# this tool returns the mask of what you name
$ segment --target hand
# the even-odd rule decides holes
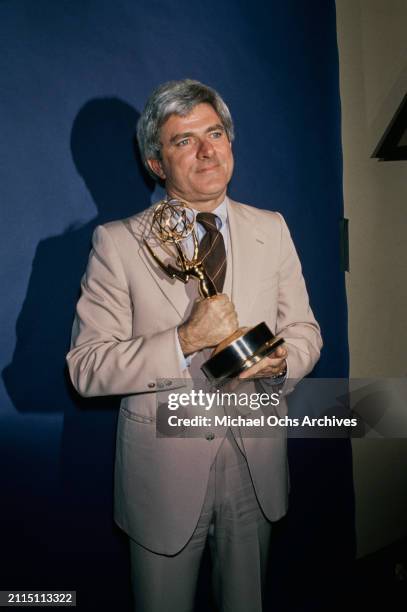
[[[220,294],[209,298],[195,301],[189,317],[178,329],[178,334],[181,347],[185,356],[208,347],[214,347],[227,337],[236,331],[238,327],[238,318],[233,304],[226,294]]]
[[[284,346],[280,345],[276,349],[271,355],[264,358],[259,362],[239,375],[239,379],[254,378],[265,378],[273,376],[277,376],[287,368],[286,359],[288,352]]]

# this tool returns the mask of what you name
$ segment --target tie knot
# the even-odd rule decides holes
[[[212,213],[198,213],[196,217],[196,221],[202,225],[206,231],[218,231],[216,220],[218,219],[217,215],[216,215]]]

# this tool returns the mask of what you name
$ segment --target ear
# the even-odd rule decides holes
[[[163,169],[161,161],[158,159],[150,158],[152,159],[147,159],[147,163],[150,168],[157,176],[163,180],[165,180],[166,176]]]

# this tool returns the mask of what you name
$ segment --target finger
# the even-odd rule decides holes
[[[268,357],[262,360],[241,374],[238,378],[245,379],[251,377],[259,377],[278,376],[284,369],[284,359],[271,359]]]
[[[224,303],[231,303],[228,295],[224,293],[220,294],[216,294],[218,295],[214,296],[219,302]]]
[[[241,380],[244,380],[250,378],[254,376],[254,373],[252,372],[252,368],[249,368],[249,369],[241,373],[238,378]]]
[[[288,353],[287,349],[283,346],[282,347],[281,345],[276,348],[276,350],[271,354],[276,357],[280,357],[284,358],[286,357]]]
[[[241,379],[245,379],[253,376],[263,368],[264,366],[261,365],[262,362],[259,362],[243,372],[239,375],[240,380]]]
[[[277,369],[282,367],[285,360],[284,358],[270,358],[268,363],[272,368]]]
[[[274,368],[278,367],[282,367],[282,366],[285,361],[285,357],[281,357],[267,356],[259,363],[264,363],[264,366],[269,366]]]

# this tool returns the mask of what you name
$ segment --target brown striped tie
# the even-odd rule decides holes
[[[202,225],[206,231],[199,245],[199,257],[203,259],[205,269],[207,273],[213,281],[218,292],[221,293],[222,291],[226,274],[226,253],[224,241],[222,234],[217,228],[216,222],[217,216],[212,213],[198,213],[195,220]]]

